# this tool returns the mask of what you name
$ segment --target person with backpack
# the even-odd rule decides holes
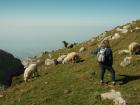
[[[100,70],[100,77],[99,75],[101,84],[104,83],[104,75],[106,70],[108,70],[110,72],[111,76],[112,84],[115,85],[115,72],[112,66],[113,64],[113,60],[112,51],[110,47],[109,40],[103,40],[99,46],[99,47],[95,49],[95,50],[91,52],[91,54],[96,55],[97,55],[97,59],[99,64]]]

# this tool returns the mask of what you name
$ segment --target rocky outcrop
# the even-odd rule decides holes
[[[24,68],[23,65],[22,65],[20,60],[16,58],[11,54],[4,51],[0,49],[0,88],[4,88],[10,86],[12,82],[12,78],[13,76],[17,76],[23,73],[24,72]]]

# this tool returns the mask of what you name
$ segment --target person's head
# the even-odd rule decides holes
[[[110,44],[108,39],[104,39],[104,41],[103,39],[99,45],[99,47],[105,47],[110,48]]]

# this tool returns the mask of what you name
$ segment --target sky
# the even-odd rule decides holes
[[[0,49],[3,49],[12,53],[19,57],[24,56],[29,56],[46,50],[49,51],[59,48],[63,47],[61,41],[65,40],[69,42],[80,42],[86,40],[101,33],[106,30],[108,30],[118,25],[124,24],[133,20],[140,19],[140,12],[139,14],[140,6],[140,0],[0,0]]]

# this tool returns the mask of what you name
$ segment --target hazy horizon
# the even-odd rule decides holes
[[[37,54],[42,51],[49,51],[64,47],[62,44],[63,39],[69,42],[81,42],[101,33],[106,30],[112,29],[114,27],[140,18],[139,9],[140,11],[140,1],[134,0],[129,0],[125,1],[119,0],[107,0],[109,1],[101,0],[45,0],[47,1],[41,0],[2,0],[0,3],[0,49],[8,51],[18,57],[24,57],[33,55]]]

